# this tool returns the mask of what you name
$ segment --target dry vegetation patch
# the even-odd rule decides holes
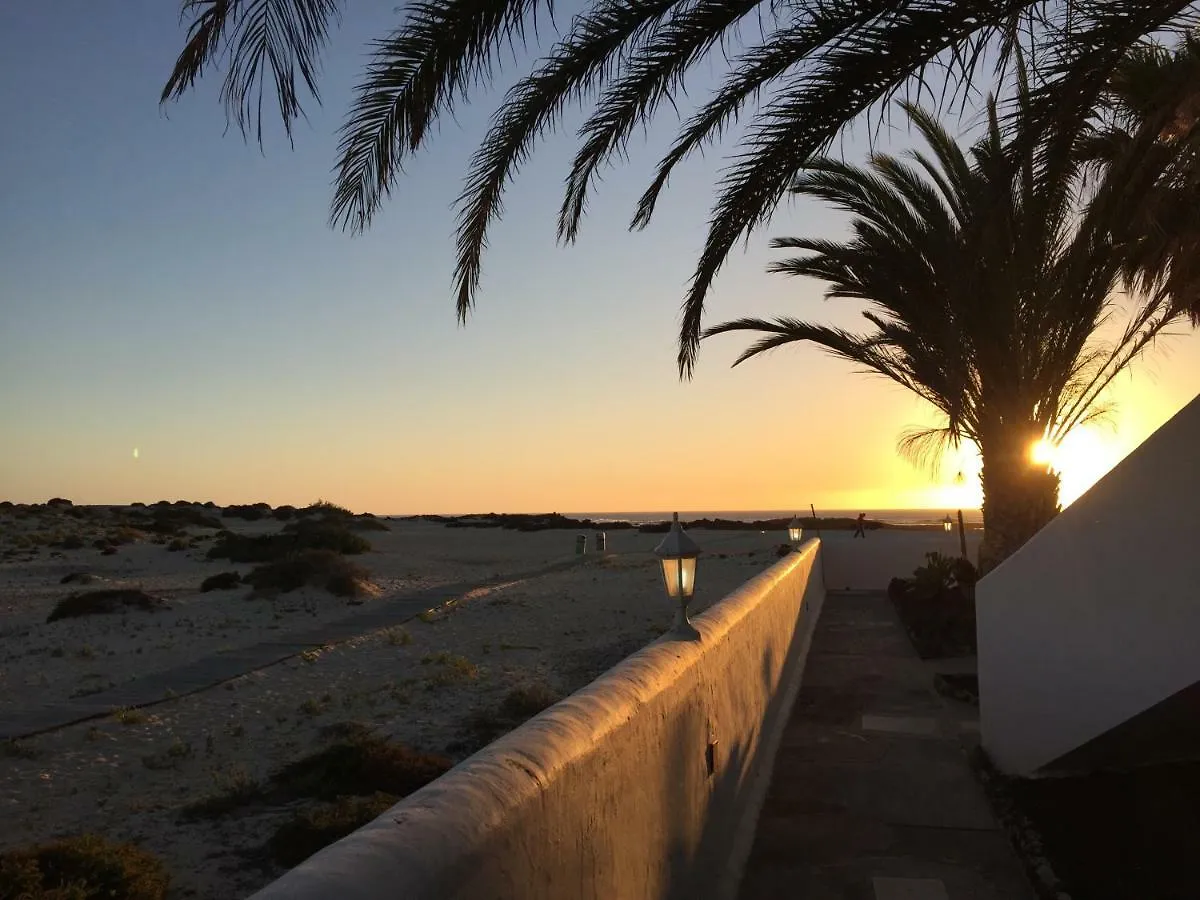
[[[139,609],[152,612],[163,608],[165,604],[162,600],[137,589],[117,588],[75,593],[59,601],[47,617],[47,623],[62,619],[101,614],[109,614],[130,609]]]
[[[16,900],[162,900],[166,895],[170,879],[163,864],[157,857],[131,844],[115,843],[94,835],[85,835],[0,853],[0,897]]]

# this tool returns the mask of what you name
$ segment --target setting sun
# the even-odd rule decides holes
[[[1043,439],[1035,442],[1031,449],[1031,458],[1034,463],[1040,465],[1054,465],[1056,458],[1056,448],[1050,441]]]
[[[1085,492],[1117,463],[1122,455],[1117,443],[1094,428],[1081,427],[1073,430],[1058,445],[1046,440],[1039,440],[1031,447],[1030,456],[1035,464],[1046,465],[1061,476],[1060,501],[1065,507]]]

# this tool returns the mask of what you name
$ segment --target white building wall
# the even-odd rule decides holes
[[[980,582],[977,593],[981,727],[984,747],[1001,770],[1027,775],[1200,679],[1200,399],[1196,398],[1026,545]]]

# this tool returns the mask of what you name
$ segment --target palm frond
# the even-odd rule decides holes
[[[262,143],[264,92],[269,84],[273,89],[280,119],[290,139],[295,120],[304,114],[300,98],[302,90],[319,103],[320,97],[317,81],[320,56],[332,27],[338,24],[343,0],[184,0],[183,15],[192,17],[188,39],[161,94],[161,102],[179,98],[214,64],[224,48],[228,48],[228,68],[219,94],[228,114],[244,135],[253,130],[258,143]]]
[[[472,81],[486,79],[494,70],[496,52],[508,42],[523,41],[525,19],[534,17],[543,0],[423,0],[409,5],[404,23],[391,35],[376,43],[342,130],[330,221],[356,232],[367,226],[388,194],[404,158],[419,147],[438,116],[450,111],[457,100],[464,98]]]
[[[800,166],[835,137],[843,125],[894,95],[916,73],[921,73],[930,60],[980,30],[980,22],[1002,21],[1028,4],[1021,0],[959,0],[931,1],[907,4],[885,21],[840,37],[836,47],[821,58],[819,65],[792,78],[763,109],[749,130],[741,152],[719,181],[717,199],[710,216],[708,234],[684,300],[679,339],[678,365],[682,377],[690,376],[695,365],[705,299],[714,280],[736,243],[769,218]]]
[[[472,159],[467,183],[458,201],[457,253],[455,274],[458,319],[464,322],[473,304],[481,273],[489,226],[501,212],[503,190],[516,168],[529,156],[534,140],[554,123],[567,103],[604,78],[617,55],[631,44],[635,45],[669,10],[675,0],[616,0],[604,3],[591,13],[576,17],[570,35],[557,45],[538,71],[513,87],[494,116],[486,137]]]
[[[683,75],[717,43],[725,33],[759,6],[759,0],[699,0],[694,5],[682,7],[654,32],[653,38],[638,49],[622,67],[622,76],[604,90],[595,110],[579,131],[583,143],[574,160],[559,215],[559,238],[568,242],[575,240],[586,205],[589,188],[598,168],[615,154],[623,152],[634,129],[652,117],[663,100],[671,101],[675,91],[681,88]]]
[[[957,447],[963,437],[947,425],[938,427],[908,427],[901,435],[897,443],[897,453],[916,468],[936,478],[940,475],[941,466],[947,450]]]

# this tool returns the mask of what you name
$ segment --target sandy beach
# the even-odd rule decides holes
[[[114,528],[106,511],[39,508],[30,516],[0,510],[0,719],[39,706],[94,696],[191,660],[304,631],[439,585],[494,582],[484,589],[464,592],[402,625],[368,631],[328,647],[314,646],[288,659],[205,690],[4,744],[0,782],[0,850],[86,832],[133,843],[161,857],[171,875],[171,897],[225,898],[248,894],[284,870],[262,850],[280,824],[313,801],[254,802],[221,816],[188,815],[197,803],[241,786],[266,783],[281,767],[330,745],[353,723],[419,751],[459,761],[518,721],[501,710],[515,689],[551,700],[574,691],[669,628],[674,611],[662,592],[657,564],[650,553],[661,535],[608,531],[608,554],[574,559],[575,530],[521,532],[491,528],[451,528],[425,521],[386,521],[387,530],[363,531],[373,548],[354,560],[369,571],[371,595],[348,600],[311,587],[264,597],[247,587],[200,593],[202,579],[221,571],[253,568],[205,557],[220,529],[189,525],[175,543],[147,534],[131,535],[111,553],[93,545]],[[779,533],[693,531],[705,552],[692,609],[697,613],[778,559]],[[166,602],[156,612],[138,609],[46,622],[56,603],[77,590],[135,587]],[[248,536],[277,532],[282,522],[220,519],[220,527]],[[508,577],[559,563],[568,567],[529,578]],[[91,584],[61,583],[71,573],[87,573]]]

